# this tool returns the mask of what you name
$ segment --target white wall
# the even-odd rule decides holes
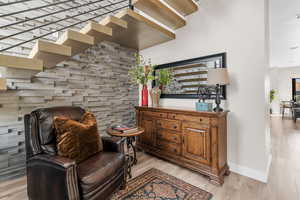
[[[300,78],[300,65],[299,67],[281,68],[271,68],[270,73],[271,85],[271,89],[275,89],[276,90],[275,99],[272,104],[272,108],[274,116],[275,115],[279,115],[280,113],[280,101],[287,101],[292,100],[292,78]],[[288,110],[285,111],[288,113]]]
[[[267,35],[266,24],[266,2],[259,0],[202,0],[200,10],[187,18],[187,26],[181,29],[176,32],[177,39],[173,41],[140,52],[147,58],[151,58],[153,63],[159,64],[197,57],[223,52],[227,52],[228,68],[231,80],[231,84],[228,88],[228,98],[226,105],[230,112],[228,122],[228,157],[231,170],[236,172],[262,181],[266,181],[267,177],[269,153],[266,143],[267,142],[266,133],[269,129],[268,124],[265,89],[265,77],[267,73],[268,61],[266,44],[268,43],[266,36]],[[174,106],[194,108],[195,100],[165,99],[161,102],[163,106]]]

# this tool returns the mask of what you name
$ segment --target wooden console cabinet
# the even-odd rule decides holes
[[[136,107],[137,119],[138,126],[143,127],[146,131],[138,137],[137,143],[137,147],[148,153],[201,173],[202,174],[208,176],[211,182],[218,185],[222,185],[224,182],[224,176],[229,174],[229,169],[227,163],[227,112],[216,113],[212,112],[200,112],[188,110],[147,107]]]

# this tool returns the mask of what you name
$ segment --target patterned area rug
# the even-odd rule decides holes
[[[213,195],[199,188],[185,182],[179,179],[165,173],[155,168],[149,170],[141,175],[129,181],[125,190],[120,191],[113,196],[110,200],[207,200],[211,199],[212,196]]]

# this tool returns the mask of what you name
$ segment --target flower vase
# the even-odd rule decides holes
[[[147,108],[148,104],[148,90],[147,85],[143,85],[142,92],[142,106],[146,106]]]
[[[152,106],[155,107],[159,107],[159,103],[161,94],[161,89],[158,87],[154,87],[156,88],[151,89],[150,94],[152,102]]]

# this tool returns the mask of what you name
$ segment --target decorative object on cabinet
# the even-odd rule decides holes
[[[170,84],[172,79],[173,78],[171,73],[169,69],[160,69],[159,71],[158,69],[158,74],[159,75],[155,76],[155,79],[158,84],[153,88],[152,88],[150,92],[152,101],[152,106],[156,107],[159,106],[160,97],[162,92],[164,89],[164,87]]]
[[[154,80],[153,71],[154,67],[155,66],[151,64],[151,60],[148,61],[148,62],[144,60],[144,59],[141,55],[137,54],[135,56],[136,58],[136,62],[134,66],[129,70],[129,75],[130,77],[132,82],[136,84],[141,84],[142,86],[142,90],[141,94],[142,98],[142,106],[148,106],[148,90],[147,83],[152,80]]]
[[[118,192],[112,196],[111,200],[119,200],[140,199],[140,200],[144,199],[151,200],[149,199],[162,200],[210,200],[213,196],[211,193],[189,184],[179,179],[161,171],[157,169],[153,168],[135,178],[129,181],[125,190]]]
[[[212,103],[206,103],[205,100],[210,98],[211,94],[211,87],[207,86],[199,86],[197,94],[199,98],[199,100],[200,101],[196,102],[196,110],[199,111],[212,111]]]
[[[162,69],[169,69],[173,77],[169,85],[165,87],[162,93],[161,98],[169,98],[192,99],[197,99],[198,97],[197,93],[199,86],[207,87],[207,73],[208,69],[219,68],[226,68],[226,53],[222,53],[218,54],[212,55],[196,58],[180,61],[159,65],[154,68],[154,76]],[[222,99],[226,99],[226,86],[221,86],[220,94]],[[159,81],[155,80],[151,83],[153,88],[159,85]],[[216,94],[215,87],[209,99],[214,99]]]
[[[138,137],[137,143],[137,147],[149,153],[187,168],[191,169],[209,177],[212,183],[219,185],[223,184],[225,175],[229,175],[229,168],[227,164],[227,112],[201,112],[189,110],[175,109],[166,108],[136,107],[138,126],[144,128],[145,132]]]
[[[160,98],[161,94],[161,89],[159,87],[155,87],[151,89],[150,94],[153,108],[154,107],[158,107],[159,105]]]
[[[210,69],[209,68],[207,78],[208,80],[208,84],[211,85],[215,85],[216,91],[215,100],[216,106],[214,109],[215,112],[222,112],[223,110],[220,106],[221,100],[220,96],[221,86],[228,85],[229,83],[229,79],[228,72],[226,68],[217,68],[213,69]]]

